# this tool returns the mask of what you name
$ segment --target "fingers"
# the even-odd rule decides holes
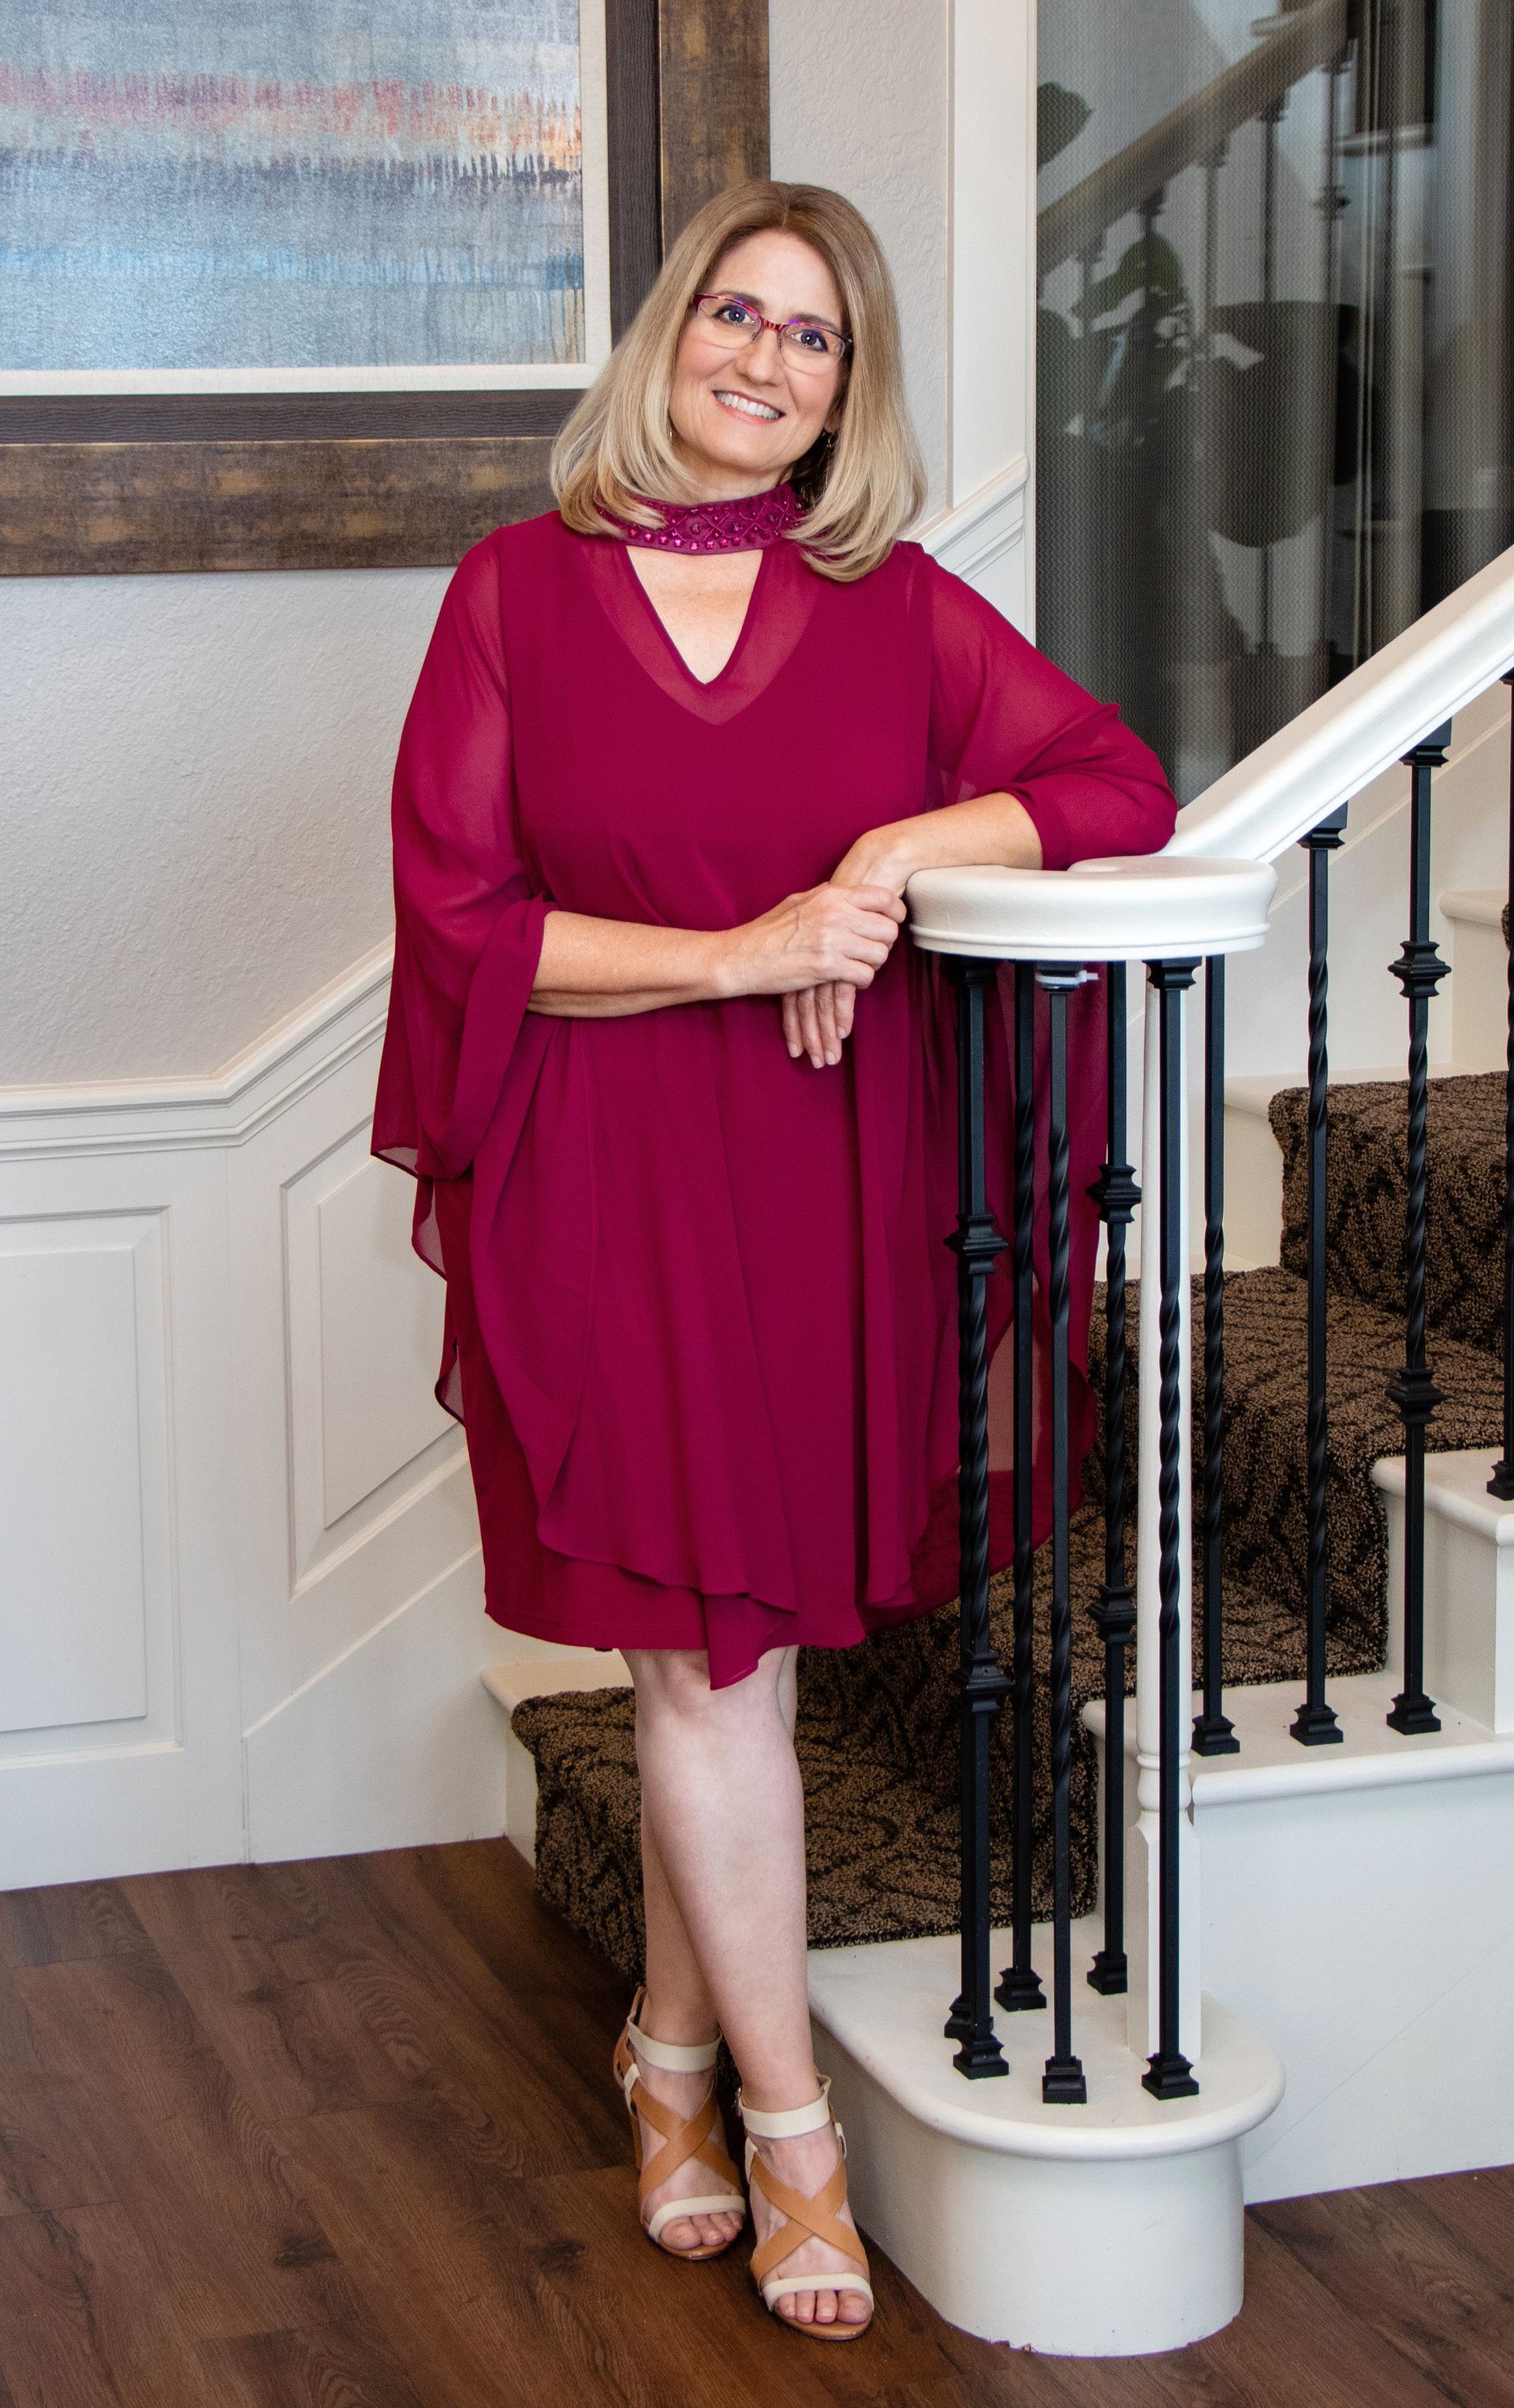
[[[782,1028],[791,1059],[807,1055],[814,1068],[833,1067],[840,1061],[843,1044],[853,1031],[856,986],[845,981],[835,981],[785,994],[780,999]]]

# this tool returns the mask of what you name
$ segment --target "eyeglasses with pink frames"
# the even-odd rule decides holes
[[[750,302],[736,294],[718,293],[693,295],[693,307],[712,337],[729,344],[732,350],[758,339],[764,329],[773,331],[790,366],[816,368],[840,361],[851,347],[852,338],[817,322],[798,317],[783,322],[767,321]]]

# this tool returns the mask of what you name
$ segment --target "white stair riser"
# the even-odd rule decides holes
[[[980,2337],[1043,2353],[1082,2357],[1141,2355],[1175,2349],[1221,2329],[1241,2307],[1243,2220],[1238,2142],[1173,2156],[1121,2162],[1035,2157],[977,2147],[931,2128],[907,2111],[819,2024],[815,2054],[849,2137],[850,2195],[858,2222],[949,2321]]]
[[[1508,952],[1500,926],[1451,913],[1450,920],[1452,977],[1449,986],[1451,1007],[1452,1048],[1458,1066],[1470,1070],[1487,1071],[1504,1068],[1507,1050]]]
[[[1429,1455],[1426,1467],[1424,1558],[1424,1685],[1429,1696],[1496,1733],[1514,1732],[1514,1509],[1489,1497],[1486,1486],[1496,1455],[1490,1449]],[[1402,1667],[1404,1505],[1402,1458],[1389,1458],[1373,1467],[1373,1478],[1386,1511],[1389,1532],[1389,1663],[1396,1670]]]

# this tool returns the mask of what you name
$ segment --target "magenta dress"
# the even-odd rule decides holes
[[[373,1150],[417,1174],[416,1247],[448,1283],[440,1401],[464,1420],[482,1535],[488,1613],[507,1627],[575,1645],[706,1649],[714,1685],[740,1679],[776,1644],[843,1645],[952,1596],[956,1399],[954,1051],[950,980],[903,935],[858,1010],[838,1068],[789,1057],[774,996],[697,1003],[610,1019],[554,1019],[527,1010],[549,910],[690,928],[726,929],[824,880],[860,833],[940,804],[1007,788],[1036,821],[1048,867],[1161,846],[1176,809],[1152,753],[915,543],[851,584],[821,579],[789,540],[764,551],[741,637],[724,670],[704,684],[681,662],[619,539],[574,535],[555,513],[496,531],[467,552],[450,584],[404,727],[393,792],[397,947]],[[1102,1154],[1102,995],[1092,985],[1073,998],[1075,1460],[1093,1430],[1083,1356],[1097,1226],[1084,1194]],[[988,1054],[992,1200],[1007,1230],[1010,1063],[1003,1014],[991,1014]],[[1002,1271],[989,1282],[991,1343],[1003,1339],[1012,1297]],[[994,1480],[993,1563],[1007,1559],[1008,1499]]]

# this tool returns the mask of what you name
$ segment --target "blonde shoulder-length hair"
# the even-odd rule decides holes
[[[898,318],[892,280],[878,239],[859,211],[838,193],[814,185],[752,180],[721,194],[700,209],[678,236],[634,321],[559,434],[550,459],[551,484],[564,522],[581,534],[614,535],[613,518],[655,525],[656,513],[642,507],[647,497],[675,501],[695,498],[676,457],[669,403],[678,344],[695,294],[707,289],[731,247],[759,231],[785,231],[807,242],[827,265],[838,287],[850,337],[835,440],[823,437],[789,472],[807,512],[794,538],[816,570],[838,581],[859,579],[878,564],[922,505],[925,484],[922,462],[905,402]]]

